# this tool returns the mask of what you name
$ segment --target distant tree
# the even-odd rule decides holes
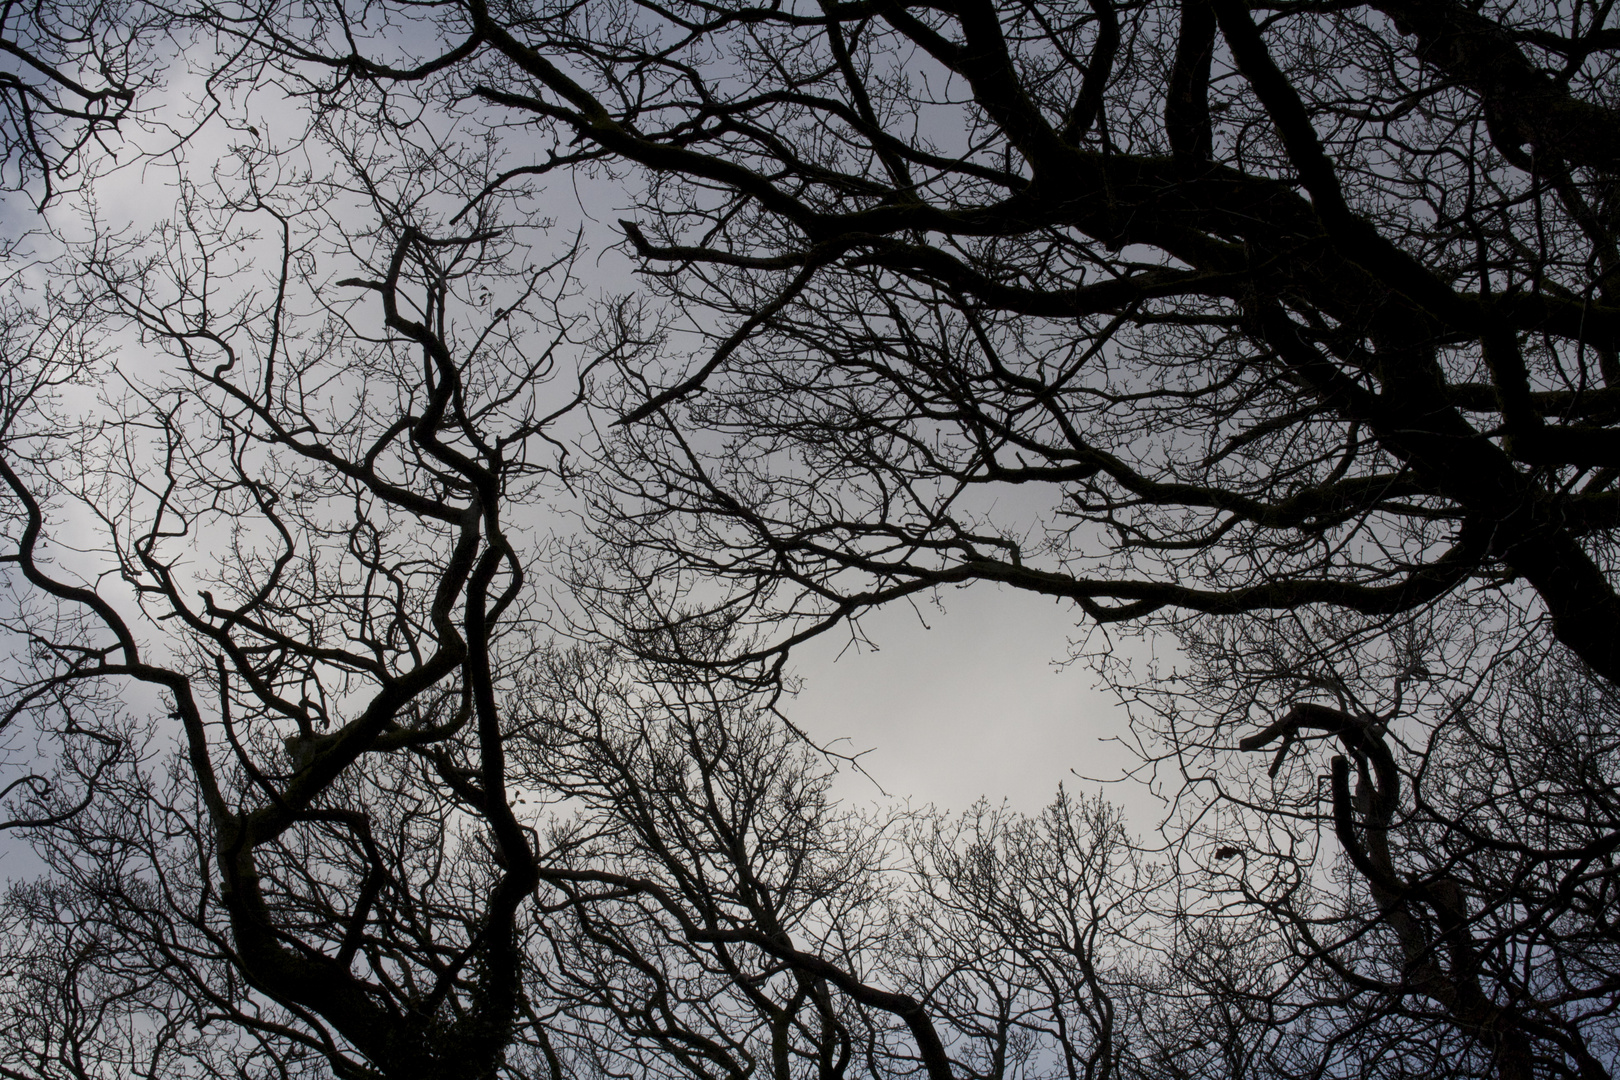
[[[956,818],[930,810],[867,817],[841,808],[827,795],[832,770],[823,756],[748,701],[716,697],[716,683],[634,669],[597,649],[537,656],[507,715],[514,803],[544,830],[534,835],[538,884],[507,948],[523,979],[495,1062],[462,1061],[463,1075],[717,1077],[1116,1077],[1157,1076],[1164,1044],[1194,1042],[1207,1025],[1166,992],[1194,995],[1163,948],[1166,875],[1129,841],[1114,807],[1062,794],[1034,819],[983,804]],[[105,788],[93,808],[42,833],[51,881],[13,886],[0,905],[16,959],[0,977],[9,1026],[0,1067],[27,1080],[98,1080],[144,1069],[174,1076],[406,1075],[421,1062],[379,1062],[345,1037],[354,1013],[260,984],[260,962],[239,953],[229,905],[198,872],[211,838],[179,761],[166,781],[146,763]],[[353,936],[366,966],[393,979],[401,995],[436,951],[404,934],[413,923],[435,928],[441,945],[487,901],[467,880],[491,876],[490,854],[473,833],[446,832],[412,866],[378,844],[396,878],[375,891],[363,920],[346,919],[334,901],[365,889],[368,874],[336,833],[260,847],[257,863],[276,886],[264,905],[278,936],[317,960]],[[376,758],[381,782],[332,789],[323,803],[347,803],[388,836],[421,828],[431,785]],[[457,977],[438,1022],[441,1056],[469,1049],[456,1030],[478,977]],[[1222,1076],[1223,1057],[1176,1050],[1185,1075]]]

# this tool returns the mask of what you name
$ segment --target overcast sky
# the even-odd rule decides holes
[[[1050,801],[1061,782],[1076,792],[1094,793],[1100,785],[1086,778],[1117,777],[1135,761],[1113,738],[1126,736],[1126,714],[1113,695],[1096,687],[1097,675],[1083,661],[1058,667],[1054,662],[1070,655],[1069,642],[1084,632],[1071,605],[987,583],[943,594],[943,607],[893,605],[864,617],[862,626],[878,649],[858,647],[847,633],[833,630],[795,653],[806,686],[783,711],[816,740],[848,739],[836,749],[871,750],[861,761],[872,780],[848,771],[836,790],[851,800],[881,798],[874,781],[894,797],[961,810],[982,796],[1033,813]],[[1137,784],[1112,784],[1106,793],[1110,800],[1128,807],[1134,831],[1152,829],[1157,803]],[[1115,638],[1121,648],[1142,651],[1141,640]]]

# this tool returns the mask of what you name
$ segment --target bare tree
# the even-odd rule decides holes
[[[1177,611],[1239,614],[1325,604],[1372,616],[1417,608],[1471,581],[1515,582],[1561,640],[1604,678],[1619,675],[1610,628],[1619,609],[1603,565],[1612,452],[1602,403],[1616,353],[1607,300],[1613,258],[1612,162],[1595,131],[1613,128],[1606,6],[1516,8],[1500,18],[1454,6],[1282,7],[1269,14],[1231,3],[1041,6],[984,4],[766,12],[650,4],[608,27],[573,11],[466,8],[462,49],[479,54],[455,87],[538,129],[584,140],[645,169],[649,192],[627,234],[673,302],[710,342],[672,379],[629,368],[617,390],[622,469],[603,526],[637,588],[665,595],[672,565],[731,587],[722,604],[789,623],[788,640],[883,600],[968,580],[996,580],[1069,600],[1104,623]],[[1037,526],[999,522],[985,508],[1006,488],[1028,489]],[[399,78],[375,71],[379,94]]]
[[[718,697],[730,683],[635,667],[603,650],[550,651],[532,660],[504,720],[514,811],[533,824],[535,885],[506,949],[523,982],[490,1072],[508,1076],[833,1077],[1072,1076],[1129,1076],[1142,1009],[1119,1008],[1152,969],[1153,899],[1163,882],[1130,844],[1112,807],[1060,798],[1036,821],[982,808],[956,822],[934,813],[850,814],[829,797],[830,763],[750,698]],[[378,1061],[367,1048],[347,1046],[353,1012],[266,989],[209,869],[216,841],[182,758],[164,780],[145,760],[104,785],[91,809],[38,832],[53,881],[13,888],[6,902],[17,961],[0,979],[16,1035],[0,1066],[27,1080],[90,1080],[142,1068],[174,1075],[408,1075],[418,1062]],[[359,823],[261,846],[256,855],[276,932],[318,954],[350,938],[398,991],[482,916],[483,889],[499,873],[477,836],[434,816],[429,771],[399,753],[374,756],[367,779],[335,785],[328,798],[352,797],[379,850],[364,854],[351,838]],[[372,873],[366,856],[389,868],[363,916],[345,918],[338,898]],[[441,1018],[437,1051],[467,1053],[454,1025]],[[1020,890],[996,889],[1008,872],[1020,875]]]
[[[49,609],[20,608],[11,625],[38,643],[12,700],[40,715],[110,718],[107,679],[150,683],[183,728],[202,815],[196,931],[273,1013],[227,1012],[347,1074],[487,1075],[504,1068],[743,1075],[768,1058],[774,1070],[998,1075],[1060,1057],[1066,1070],[1295,1075],[1366,1071],[1597,1077],[1612,1071],[1613,690],[1620,678],[1613,538],[1617,521],[1616,32],[1611,4],[1111,2],[813,6],[313,3],[177,11],[212,40],[216,85],[271,85],[309,103],[352,180],[322,187],[251,147],[223,210],[195,200],[146,248],[100,236],[82,319],[125,319],[178,363],[174,377],[127,377],[114,423],[69,446],[7,434],[11,559]],[[1065,900],[988,892],[976,875],[1057,843],[1053,828],[989,824],[978,854],[930,848],[955,952],[914,924],[903,949],[863,935],[867,870],[828,812],[797,818],[816,786],[732,729],[724,672],[776,679],[792,645],[884,603],[975,580],[1066,598],[1093,623],[1170,626],[1195,666],[1136,695],[1163,760],[1189,779],[1160,967],[1106,972],[1051,919],[1090,907],[1096,932],[1136,934],[1136,894],[1083,844],[1038,862]],[[550,477],[579,484],[593,536],[572,560],[582,627],[716,695],[687,726],[608,736],[587,699],[568,718],[517,709],[545,652],[514,512]],[[663,306],[611,305],[590,338],[571,314],[566,261],[537,270],[503,224],[543,176],[634,179],[642,193],[623,233]],[[833,833],[801,866],[852,866],[837,916],[780,904],[796,851],[708,845],[742,820],[709,790],[732,738],[753,749],[765,824]],[[79,576],[46,558],[48,517],[70,504],[99,524],[122,583]],[[519,752],[533,790],[590,801],[581,834],[543,843],[517,807]],[[600,409],[590,472],[541,455],[584,399]],[[544,405],[533,394],[576,346],[595,367]],[[1119,1031],[1122,1002],[1139,1018],[1201,1026],[1197,1039]],[[239,290],[241,250],[273,268],[263,290]],[[371,226],[338,219],[359,191]],[[529,967],[534,941],[567,962]]]
[[[1406,624],[1401,630],[1406,649],[1387,651],[1380,664],[1363,640],[1361,671],[1341,662],[1324,670],[1333,620],[1320,620],[1309,634],[1209,634],[1194,687],[1202,720],[1181,712],[1168,693],[1158,696],[1155,723],[1177,722],[1182,752],[1202,761],[1189,772],[1224,805],[1188,827],[1194,860],[1209,877],[1208,892],[1228,906],[1238,897],[1296,943],[1296,957],[1282,966],[1303,975],[1330,1030],[1342,1033],[1340,1050],[1366,1054],[1382,1040],[1411,1067],[1498,1076],[1608,1076],[1614,1058],[1615,942],[1611,919],[1600,910],[1615,885],[1614,690],[1529,629],[1517,644],[1503,647],[1501,622],[1468,629]],[[1239,743],[1262,760],[1237,764],[1210,753],[1256,710],[1282,715]],[[1458,652],[1470,647],[1483,655],[1474,663],[1459,663]]]
[[[140,855],[131,895],[167,880],[137,941],[180,957],[176,977],[231,1021],[324,1060],[341,1075],[489,1075],[504,1054],[523,977],[514,944],[519,911],[537,884],[533,847],[509,794],[499,699],[533,638],[533,591],[506,517],[547,471],[546,430],[578,394],[564,378],[550,405],[543,396],[577,325],[566,311],[570,254],[545,265],[507,265],[512,246],[480,219],[429,232],[427,219],[393,217],[369,239],[374,260],[328,304],[313,275],[324,250],[304,231],[319,191],[277,184],[251,159],[212,203],[187,187],[175,223],[146,238],[102,234],[77,257],[82,299],[67,310],[76,333],[116,324],[166,357],[147,373],[126,354],[118,367],[81,357],[80,380],[100,380],[106,407],[80,422],[58,401],[59,436],[37,424],[8,430],[0,472],[9,493],[8,556],[23,596],[7,625],[31,645],[8,693],[12,716],[116,742],[130,686],[146,686],[181,732],[188,776],[166,807],[132,778],[42,833],[61,873],[88,879],[106,872],[102,835],[125,838]],[[198,968],[197,949],[227,970],[228,990]],[[244,982],[272,1016],[235,1003]],[[417,170],[415,192],[432,191],[435,178]],[[314,306],[312,322],[295,322],[293,307]],[[370,304],[364,330],[345,316]],[[174,855],[162,837],[186,839]]]
[[[38,204],[50,203],[66,183],[83,177],[89,164],[84,152],[110,151],[115,159],[124,141],[119,129],[139,118],[137,95],[154,84],[176,44],[168,35],[176,23],[170,15],[139,3],[19,0],[0,9],[0,189],[28,191]]]

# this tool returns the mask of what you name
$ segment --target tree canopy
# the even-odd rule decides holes
[[[1616,1068],[1620,444],[1620,27],[1608,0],[1485,4],[1202,0],[563,4],[466,0],[15,4],[0,18],[0,143],[49,263],[14,245],[0,327],[0,514],[8,573],[7,830],[32,844],[47,871],[0,904],[16,964],[1,979],[5,1076],[175,1075],[832,1077],[1610,1076]],[[791,650],[880,606],[982,580],[1071,603],[1167,809],[1158,840],[1142,841],[1106,802],[1062,792],[1044,813],[853,810],[827,794],[830,762],[791,729]],[[172,178],[177,204],[148,230],[108,218],[107,194],[136,168]],[[1175,663],[1135,670],[1109,649],[1118,631],[1169,635]],[[601,281],[604,246],[635,262],[632,284]],[[578,226],[553,214],[565,190],[582,192]],[[620,197],[611,233],[583,209]]]

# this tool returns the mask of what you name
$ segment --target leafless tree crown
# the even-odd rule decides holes
[[[1610,1077],[1617,1055],[1620,432],[1620,25],[1609,0],[1243,4],[1233,0],[713,3],[243,2],[0,6],[0,183],[33,196],[60,258],[32,267],[14,244],[0,316],[0,516],[7,589],[2,832],[27,838],[43,870],[0,901],[0,1075],[38,1080],[119,1075],[943,1080],[1379,1076]],[[793,646],[883,605],[978,581],[1055,597],[1095,628],[1090,654],[1129,706],[1143,774],[1167,800],[1161,839],[1147,846],[1106,802],[1061,791],[1044,813],[852,810],[829,796],[829,762],[785,725]],[[628,292],[598,285],[603,229],[540,214],[569,189],[634,193],[607,242],[640,270]],[[95,197],[137,170],[175,179],[149,232],[109,222]],[[1107,634],[1169,633],[1175,662],[1129,671]]]

